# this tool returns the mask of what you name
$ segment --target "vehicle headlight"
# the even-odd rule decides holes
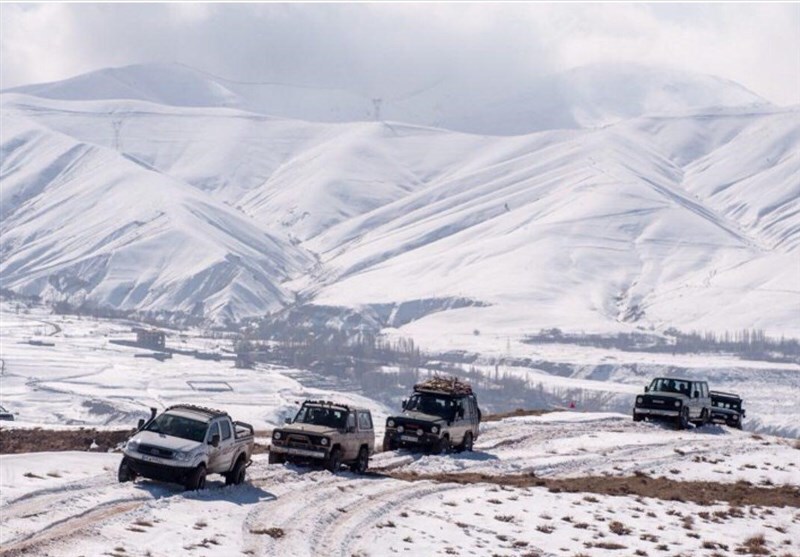
[[[192,456],[193,453],[190,451],[180,451],[176,450],[175,452],[174,450],[174,459],[177,460],[181,461],[185,461],[189,460]]]
[[[140,441],[136,439],[132,439],[127,442],[125,448],[126,450],[137,451],[140,443]]]
[[[394,420],[390,419],[387,422],[387,427],[393,428],[394,426],[395,428],[395,424]]]
[[[679,407],[681,405],[681,401],[677,400],[674,402],[674,406],[676,407]]]
[[[431,432],[434,434],[438,434],[439,430],[438,426],[434,426],[431,428]]]
[[[637,405],[641,405],[643,402],[643,397],[640,396],[636,398],[636,403]]]
[[[738,420],[739,416],[734,414],[732,417],[733,422],[734,421]]]
[[[424,434],[423,433],[422,429],[418,429],[416,433],[418,437],[420,437]]]
[[[280,440],[282,437],[282,435],[280,431],[275,431],[273,434],[273,438],[276,440]]]
[[[399,433],[403,433],[404,431],[404,426],[401,425],[397,427],[397,432]]]
[[[329,442],[328,438],[323,437],[320,442],[322,446],[327,446]]]

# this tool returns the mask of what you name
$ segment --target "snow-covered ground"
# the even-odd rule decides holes
[[[40,308],[33,308],[30,314],[16,314],[4,303],[0,312],[0,357],[3,362],[1,404],[15,414],[16,419],[29,424],[115,425],[132,427],[140,417],[147,417],[151,406],[162,409],[171,404],[190,403],[225,408],[234,419],[252,423],[257,430],[269,429],[296,413],[297,403],[307,398],[330,397],[331,392],[302,385],[297,379],[303,371],[263,365],[251,370],[236,369],[231,361],[211,361],[178,354],[162,362],[149,358],[136,358],[135,354],[150,352],[145,349],[109,343],[113,339],[134,340],[131,326],[112,321],[53,315]],[[231,344],[200,337],[199,332],[169,338],[168,345],[185,349],[215,350],[221,346],[229,348]],[[337,400],[371,408],[377,424],[382,426],[389,409],[381,404],[354,393],[335,393]],[[32,339],[54,344],[54,346],[34,346],[27,342]]]
[[[0,540],[6,555],[27,549],[31,555],[178,555],[327,555],[339,557],[397,555],[606,555],[616,548],[622,556],[638,551],[710,556],[715,548],[727,555],[751,537],[763,535],[770,554],[800,552],[800,512],[797,507],[737,506],[722,502],[707,505],[637,496],[605,496],[594,493],[558,493],[543,487],[513,487],[480,482],[464,485],[428,479],[406,481],[389,476],[403,471],[432,476],[444,472],[478,472],[495,476],[532,471],[540,478],[629,476],[638,470],[653,478],[692,481],[800,486],[799,449],[787,440],[711,427],[696,431],[674,432],[653,424],[634,424],[626,416],[562,413],[533,418],[512,418],[484,425],[474,453],[424,457],[400,452],[376,454],[371,464],[378,475],[360,477],[347,472],[310,471],[296,466],[268,465],[264,454],[255,457],[246,486],[226,487],[218,480],[201,492],[184,493],[179,487],[141,480],[133,484],[117,484],[114,471],[120,455],[85,453],[7,455],[0,457],[2,500]]]

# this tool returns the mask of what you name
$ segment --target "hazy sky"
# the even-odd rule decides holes
[[[57,80],[104,67],[149,62],[181,62],[231,79],[345,87],[383,96],[427,85],[441,79],[458,80],[465,84],[514,83],[539,74],[597,62],[632,62],[661,65],[729,78],[780,105],[800,103],[800,4],[621,4],[564,5],[548,4],[233,4],[0,4],[0,88],[37,82]]]

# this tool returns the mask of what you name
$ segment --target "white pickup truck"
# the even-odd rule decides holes
[[[241,422],[234,422],[226,412],[192,405],[177,405],[168,408],[157,417],[155,410],[148,421],[140,420],[136,434],[126,443],[118,472],[118,480],[122,482],[133,481],[139,476],[164,481],[183,484],[187,490],[204,489],[207,474],[220,474],[224,476],[227,486],[244,482],[246,469],[250,464],[254,441],[254,432],[251,425]]]

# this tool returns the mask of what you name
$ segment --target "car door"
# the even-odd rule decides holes
[[[356,417],[356,413],[354,410],[350,410],[347,416],[346,431],[342,445],[343,451],[343,461],[353,460],[357,457],[359,444],[359,438]]]
[[[223,466],[223,470],[227,471],[231,470],[235,454],[236,446],[235,437],[231,421],[227,418],[222,418],[219,423],[221,433],[220,446],[221,452],[220,465]]]
[[[367,411],[359,411],[358,416],[359,442],[359,447],[362,445],[367,445],[369,454],[372,454],[374,447],[374,431],[370,413]]]
[[[223,460],[223,456],[220,427],[219,426],[219,421],[217,420],[212,423],[208,430],[206,439],[208,459],[208,473],[217,473],[221,471],[225,471]],[[214,447],[211,443],[214,435],[220,435],[220,444],[218,447]]]

